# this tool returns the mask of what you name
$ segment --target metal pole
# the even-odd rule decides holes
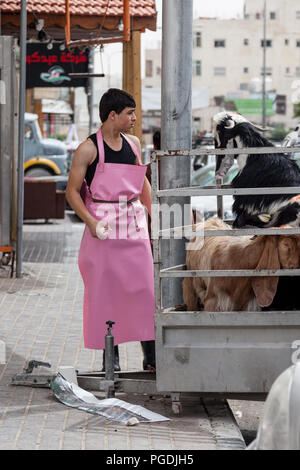
[[[17,226],[17,236],[16,259],[16,277],[18,278],[22,277],[22,266],[23,244],[23,216],[24,194],[24,125],[25,103],[26,75],[26,51],[27,29],[27,23],[26,0],[21,0],[20,36],[20,69],[19,92],[19,126],[18,147],[19,151],[18,156],[18,196],[17,211],[18,215]]]
[[[192,135],[192,111],[191,101],[192,87],[192,39],[193,17],[193,0],[163,0],[162,36],[162,93],[161,106],[162,110],[161,125],[161,146],[163,150],[172,149],[191,149]],[[178,157],[174,159],[161,159],[161,174],[160,178],[162,189],[189,186],[190,182],[190,157]],[[162,263],[164,267],[185,263],[185,239],[180,240],[162,240]],[[170,280],[162,284],[163,300],[163,306],[168,307],[182,302],[181,280]],[[170,198],[161,200],[171,207],[175,203],[180,205],[184,214],[183,206],[190,203],[190,198]]]
[[[91,76],[89,79],[89,94],[88,96],[89,100],[88,105],[89,103],[89,135],[91,135],[93,131],[93,120],[94,92],[94,84],[93,79]],[[91,75],[94,71],[94,49],[92,48],[89,53],[89,63],[88,70]]]
[[[266,125],[266,0],[264,2],[264,9],[263,30],[263,71],[262,90],[262,125],[264,129]]]

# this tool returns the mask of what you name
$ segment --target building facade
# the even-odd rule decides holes
[[[263,60],[263,51],[265,44],[266,56],[265,81],[267,93],[267,124],[281,124],[287,128],[293,127],[299,119],[294,119],[294,104],[300,100],[300,4],[299,0],[277,0],[267,1],[266,19],[266,34],[264,38],[264,0],[245,0],[243,18],[226,20],[205,18],[194,19],[193,44],[193,88],[208,86],[211,106],[222,106],[228,109],[235,109],[257,123],[261,123],[262,93],[262,87],[264,75]],[[161,51],[146,51],[146,72],[148,67],[149,75],[145,77],[145,87],[157,86],[159,78],[156,72],[160,66]]]

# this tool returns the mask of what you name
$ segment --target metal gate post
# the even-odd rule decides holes
[[[186,149],[191,148],[192,126],[192,108],[191,104],[192,84],[192,42],[193,0],[163,0],[162,54],[162,97],[161,102],[162,114],[161,149]],[[190,160],[186,158],[176,158],[176,166],[171,159],[162,159],[161,164],[161,171],[160,180],[164,189],[169,188],[171,183],[175,187],[189,186],[190,180]],[[163,251],[163,265],[177,265],[184,261],[184,240],[167,239],[162,241]],[[168,280],[163,283],[164,298],[167,306],[180,303],[181,299],[180,283],[176,280]],[[168,199],[161,201],[170,207],[175,203],[183,208],[184,204],[189,204],[189,198]]]

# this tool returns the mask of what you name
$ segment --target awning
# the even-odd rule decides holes
[[[119,26],[123,16],[123,0],[116,0],[112,1],[102,0],[79,0],[70,2],[71,24],[71,35],[73,40],[91,38],[91,33],[95,34],[95,37],[99,36],[99,31],[101,31],[101,36],[109,38],[120,34]],[[27,0],[27,21],[28,25],[27,34],[27,38],[37,38],[37,32],[34,27],[36,19],[40,19],[44,20],[44,29],[56,40],[63,40],[65,35],[64,29],[65,23],[65,0]],[[146,28],[155,31],[156,29],[156,9],[154,0],[130,0],[131,29],[135,31],[142,31]],[[1,20],[1,33],[7,35],[19,36],[20,20],[20,14],[21,0],[0,0]]]
[[[236,107],[236,111],[242,115],[247,114],[252,114],[261,115],[262,113],[262,99],[253,99],[249,98],[247,99],[235,99],[225,100],[225,104],[227,102],[234,103]],[[266,114],[269,116],[274,114],[274,105],[273,101],[269,98],[267,98],[266,101]]]

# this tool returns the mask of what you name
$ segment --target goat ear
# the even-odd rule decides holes
[[[280,264],[282,268],[289,269],[298,268],[299,264],[299,246],[295,237],[279,236],[278,248],[279,258]]]
[[[269,306],[272,302],[276,293],[277,289],[278,281],[278,277],[271,276],[273,277],[262,277],[252,278],[251,284],[256,297],[258,303],[260,307],[265,307]],[[280,268],[278,253],[278,242],[276,237],[270,236],[265,236],[265,242],[264,247],[256,269],[258,270],[262,270],[266,269],[271,270],[276,270]]]

